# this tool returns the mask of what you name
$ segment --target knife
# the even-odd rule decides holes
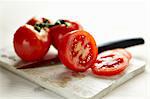
[[[111,50],[117,48],[125,48],[137,45],[145,44],[143,43],[145,42],[143,38],[139,37],[135,37],[137,38],[132,38],[128,39],[118,40],[102,44],[103,45],[98,46],[98,53],[100,53],[104,51]],[[18,66],[16,66],[17,69],[21,69],[34,68],[38,67],[49,66],[59,64],[61,64],[60,60],[58,56],[57,56],[53,58],[49,58],[42,60],[33,62],[29,62],[22,64]]]
[[[137,45],[144,44],[144,42],[145,42],[143,38],[139,37],[135,38],[134,38],[119,40],[110,42],[102,44],[103,45],[98,46],[98,53],[100,53],[104,51],[113,49],[118,48],[125,48]]]

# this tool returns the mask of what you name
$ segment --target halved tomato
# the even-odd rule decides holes
[[[93,65],[95,61],[97,56],[98,51],[96,45],[94,38],[87,32],[82,30],[77,30],[66,34],[66,35],[63,36],[60,42],[58,50],[58,54],[61,61],[65,66],[74,71],[79,72],[83,72],[87,70],[87,69],[91,67],[92,63]]]
[[[97,59],[91,68],[93,73],[97,75],[106,76],[110,76],[118,74],[125,70],[129,64],[129,60],[131,59],[128,59],[123,53],[118,50],[119,51],[113,50],[108,50],[110,51],[106,51],[98,55]]]

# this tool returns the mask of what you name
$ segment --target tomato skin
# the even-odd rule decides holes
[[[61,61],[66,67],[76,72],[85,72],[89,67],[90,69],[91,65],[95,62],[98,52],[98,48],[97,50],[96,44],[94,39],[90,34],[85,31],[81,30],[75,30],[77,31],[73,31],[63,36],[60,42],[60,44],[58,50],[58,54]],[[74,41],[74,38],[78,36],[81,36],[79,35],[84,35],[87,41],[90,42],[91,45],[90,46],[91,49],[90,52],[87,52],[91,54],[91,56],[90,61],[86,62],[86,64],[84,65],[79,64],[80,58],[78,57],[74,57],[71,53],[71,51],[72,47],[71,47]],[[82,46],[80,47],[85,47],[83,46]],[[83,42],[85,42],[84,40]],[[85,49],[84,50],[85,52]]]
[[[38,19],[35,17],[32,18],[26,23],[33,26],[37,23],[41,23],[42,21],[42,19]]]
[[[72,31],[77,30],[82,30],[82,26],[76,22],[73,22],[68,20],[64,20],[64,21],[69,23],[71,25],[69,26],[64,25],[66,24],[62,24],[51,27],[50,30],[49,34],[50,34],[52,38],[50,39],[52,39],[52,43],[55,48],[58,49],[60,40],[64,35]]]
[[[91,67],[93,74],[103,76],[111,76],[119,74],[126,69],[129,64],[129,60],[131,59],[129,59],[120,52],[115,50],[109,50],[111,51],[107,51],[102,53],[98,55],[97,60],[92,67]],[[101,63],[102,62],[104,58],[102,58],[108,55],[113,55],[117,58],[115,59],[114,57],[114,61],[111,63],[117,62],[119,62],[113,65],[112,66],[109,60],[109,62],[104,60],[105,63]],[[99,67],[99,66],[95,64],[98,63],[98,64],[102,64],[101,66],[103,67]],[[116,61],[116,59],[119,59],[119,61]],[[99,63],[97,61],[102,61]]]
[[[29,25],[26,25],[28,24],[22,26],[15,32],[13,42],[15,51],[20,58],[25,61],[34,61],[42,59],[47,52],[51,44],[51,42],[50,35],[46,31],[42,34],[41,34],[35,30],[33,26]]]

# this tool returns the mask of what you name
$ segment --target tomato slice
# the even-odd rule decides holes
[[[50,34],[52,38],[50,39],[52,39],[52,43],[56,49],[58,49],[58,45],[60,41],[61,38],[66,34],[72,31],[77,30],[82,30],[82,26],[76,22],[68,21],[70,20],[66,20],[60,19],[62,20],[58,20],[55,24],[54,26],[50,27],[50,31],[49,34]]]
[[[126,68],[129,64],[129,59],[120,52],[119,51],[111,50],[109,51],[107,51],[102,53],[98,55],[97,59],[94,64],[91,68],[93,73],[97,75],[106,76],[110,76],[115,75],[120,73],[124,70],[126,69]]]
[[[117,51],[121,53],[125,56],[130,60],[132,57],[131,53],[126,50],[122,48],[118,48],[118,49],[113,50],[116,51]]]
[[[82,30],[75,30],[77,31],[73,31],[63,36],[60,43],[58,50],[58,54],[61,61],[65,66],[74,71],[79,72],[83,72],[87,70],[95,61],[97,56],[98,51],[96,45],[94,38],[87,32]]]
[[[20,58],[25,61],[34,61],[42,59],[48,51],[49,48],[51,44],[51,40],[50,35],[48,32],[49,32],[49,29],[46,27],[43,26],[48,23],[50,23],[43,18],[38,20],[39,19],[33,18],[27,22],[28,23],[22,26],[15,32],[14,37],[13,44],[14,42],[14,47],[15,51]]]

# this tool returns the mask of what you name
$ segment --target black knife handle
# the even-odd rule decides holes
[[[121,40],[114,41],[107,43],[106,43],[102,45],[98,46],[98,53],[100,53],[104,51],[113,49],[118,48],[125,48],[137,45],[144,44],[144,39],[140,37],[138,38],[133,38]]]

